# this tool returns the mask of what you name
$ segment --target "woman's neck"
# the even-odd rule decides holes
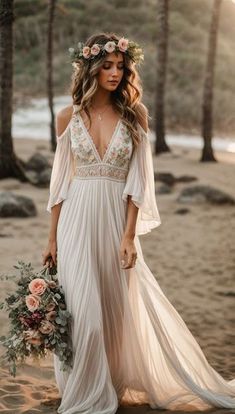
[[[91,101],[93,108],[99,108],[101,109],[106,106],[110,104],[111,105],[112,103],[111,98],[111,94],[110,92],[105,90],[106,89],[98,89],[93,97]]]

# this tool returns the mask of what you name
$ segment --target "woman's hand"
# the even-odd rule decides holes
[[[43,266],[46,265],[46,267],[50,267],[56,266],[57,262],[57,244],[56,240],[54,240],[48,242],[48,245],[44,252],[42,253],[43,259]]]
[[[137,254],[135,246],[134,241],[132,238],[124,237],[122,240],[120,248],[120,254],[121,264],[121,268],[126,269],[128,269],[134,267],[136,262]]]

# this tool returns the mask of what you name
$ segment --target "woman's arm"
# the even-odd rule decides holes
[[[137,217],[139,208],[133,203],[130,196],[128,196],[127,205],[127,216],[126,225],[121,244],[120,251],[121,263],[126,263],[121,268],[128,269],[134,267],[137,256],[136,249],[134,243],[135,232]],[[138,121],[142,127],[147,133],[148,130],[148,113],[147,109],[143,104],[139,104],[137,109],[137,113]]]
[[[43,266],[45,265],[51,267],[57,264],[57,256],[56,258],[57,252],[57,226],[62,205],[63,202],[60,203],[52,207],[51,212],[51,220],[50,229],[49,233],[48,244],[45,250],[42,255],[43,257]]]
[[[43,265],[51,267],[57,264],[57,260],[56,256],[57,250],[57,226],[62,205],[63,201],[51,207],[51,218],[49,234],[47,247],[43,253]],[[56,133],[58,138],[63,134],[71,118],[72,114],[73,107],[70,106],[63,109],[57,114],[56,121]]]

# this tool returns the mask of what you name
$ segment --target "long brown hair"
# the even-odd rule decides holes
[[[142,98],[142,87],[140,78],[134,63],[126,54],[121,52],[123,54],[124,70],[122,79],[116,90],[111,93],[111,99],[114,106],[122,119],[124,124],[128,127],[132,137],[134,145],[138,145],[140,140],[137,128],[137,108]],[[92,96],[94,95],[98,88],[98,84],[97,75],[104,61],[106,56],[97,56],[96,58],[85,62],[80,60],[75,69],[72,76],[71,92],[74,105],[78,105],[78,111],[83,110],[85,111],[91,123],[89,111]],[[96,43],[103,45],[108,41],[118,41],[119,37],[114,33],[109,33],[101,32],[88,38],[84,45],[90,47]]]

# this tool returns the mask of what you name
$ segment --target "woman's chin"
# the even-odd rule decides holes
[[[107,88],[113,90],[117,88],[118,86],[118,84],[111,84],[111,83],[107,85]]]

